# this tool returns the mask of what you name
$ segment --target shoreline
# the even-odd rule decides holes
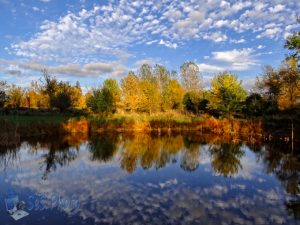
[[[280,121],[276,120],[265,121],[261,118],[247,119],[225,118],[219,119],[212,117],[190,117],[184,116],[184,120],[168,117],[157,119],[153,118],[141,117],[135,120],[133,117],[90,117],[84,116],[78,117],[62,115],[45,115],[41,116],[21,115],[10,115],[8,116],[0,115],[0,122],[2,127],[0,134],[10,136],[17,135],[21,137],[43,135],[50,134],[77,133],[98,134],[107,132],[126,133],[147,133],[166,134],[186,132],[203,133],[210,133],[221,136],[228,136],[234,139],[244,139],[267,140],[278,139],[290,142],[292,134],[291,131],[291,125],[285,120]],[[299,130],[299,125],[295,121],[294,128],[295,138]]]

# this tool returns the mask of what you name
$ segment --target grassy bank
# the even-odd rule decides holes
[[[112,116],[102,117],[95,115],[86,115],[82,116],[74,114],[62,114],[54,112],[54,113],[27,115],[0,115],[0,123],[2,128],[0,132],[3,135],[7,135],[18,134],[22,136],[38,135],[43,134],[68,133],[92,133],[115,132],[154,132],[158,133],[183,132],[191,132],[212,133],[223,136],[229,136],[235,139],[239,139],[252,138],[256,139],[263,138],[290,138],[291,134],[291,120],[287,117],[266,118],[244,119],[238,119],[230,117],[217,119],[211,116],[207,115],[196,116],[171,112],[154,114],[150,115],[146,114],[116,114]],[[294,135],[296,138],[299,130],[299,121],[295,120],[293,125],[295,130]]]
[[[210,132],[225,135],[232,135],[237,137],[241,134],[254,136],[263,134],[260,121],[254,120],[249,121],[245,120],[230,119],[226,118],[222,119],[218,119],[205,115],[198,117],[175,113],[166,113],[162,114],[142,115],[139,114],[121,115],[116,115],[109,117],[101,117],[94,115],[84,116],[80,117],[76,116],[58,115],[28,116],[30,115],[15,116],[17,115],[0,116],[0,122],[5,129],[2,129],[2,133],[8,133],[13,131],[28,135],[41,133],[44,134],[52,132],[82,132],[99,133],[108,131],[113,132],[124,132],[128,131],[135,132],[172,132],[189,131]]]

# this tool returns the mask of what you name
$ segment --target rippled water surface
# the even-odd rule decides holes
[[[74,135],[69,136],[42,136],[19,141],[0,148],[0,188],[1,192],[0,217],[1,224],[52,224],[197,224],[300,224],[300,197],[299,193],[300,169],[300,161],[296,150],[292,151],[289,146],[283,143],[250,143],[226,140],[223,138],[206,135],[194,134],[175,135],[121,134],[116,135],[110,134],[94,135],[88,138],[84,135]],[[13,192],[24,202],[30,215],[16,222],[6,213],[4,201],[6,194]]]

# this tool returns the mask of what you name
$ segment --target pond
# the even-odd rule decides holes
[[[1,190],[0,218],[1,224],[47,225],[62,224],[192,224],[300,224],[300,160],[296,149],[292,150],[288,144],[275,142],[262,143],[258,142],[244,142],[237,140],[228,140],[222,137],[192,133],[173,135],[154,135],[153,134],[101,134],[89,136],[83,134],[38,136],[19,140],[7,146],[0,146],[0,184]],[[8,193],[14,192],[26,205],[26,211],[30,214],[16,222],[6,211],[4,200]]]

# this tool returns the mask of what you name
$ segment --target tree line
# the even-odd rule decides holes
[[[300,70],[299,66],[300,44],[300,32],[296,32],[287,39],[284,47],[292,51],[279,68],[274,68],[270,66],[265,66],[262,74],[256,78],[255,91],[247,92],[237,75],[227,72],[223,72],[214,76],[211,82],[210,89],[204,86],[198,66],[192,62],[186,62],[180,68],[180,73],[170,71],[162,65],[151,66],[147,64],[142,65],[136,72],[131,71],[119,81],[112,79],[105,80],[101,86],[84,94],[79,83],[72,85],[68,82],[59,81],[43,69],[43,78],[38,82],[32,82],[30,87],[22,88],[13,84],[9,85],[4,81],[0,81],[0,108],[11,108],[15,109],[24,108],[55,108],[63,112],[70,109],[87,110],[104,116],[118,112],[127,113],[149,113],[164,112],[172,110],[196,114],[207,113],[214,115],[231,114],[244,114],[252,116],[260,116],[266,113],[277,113],[281,110],[299,108],[300,88]]]
[[[119,82],[114,79],[108,79],[104,81],[101,87],[92,90],[84,94],[79,83],[72,85],[68,82],[59,81],[44,71],[43,79],[39,82],[32,82],[30,87],[22,88],[15,85],[8,85],[2,80],[0,84],[0,107],[16,109],[25,108],[56,108],[63,112],[69,109],[85,109],[99,114],[106,115],[118,112],[127,113],[148,113],[148,114],[173,110],[181,112],[189,112],[197,115],[201,113],[220,114],[244,113],[255,116],[259,116],[265,113],[275,113],[279,110],[298,107],[300,94],[300,72],[295,60],[289,59],[280,68],[276,69],[269,66],[264,67],[262,76],[257,77],[256,88],[256,92],[248,92],[243,86],[237,75],[227,72],[220,73],[214,76],[209,89],[203,87],[203,82],[200,76],[199,69],[195,63],[191,62],[184,63],[181,67],[179,78],[175,71],[168,71],[164,66],[158,65],[152,67],[146,64],[142,65],[136,73],[130,72]]]

